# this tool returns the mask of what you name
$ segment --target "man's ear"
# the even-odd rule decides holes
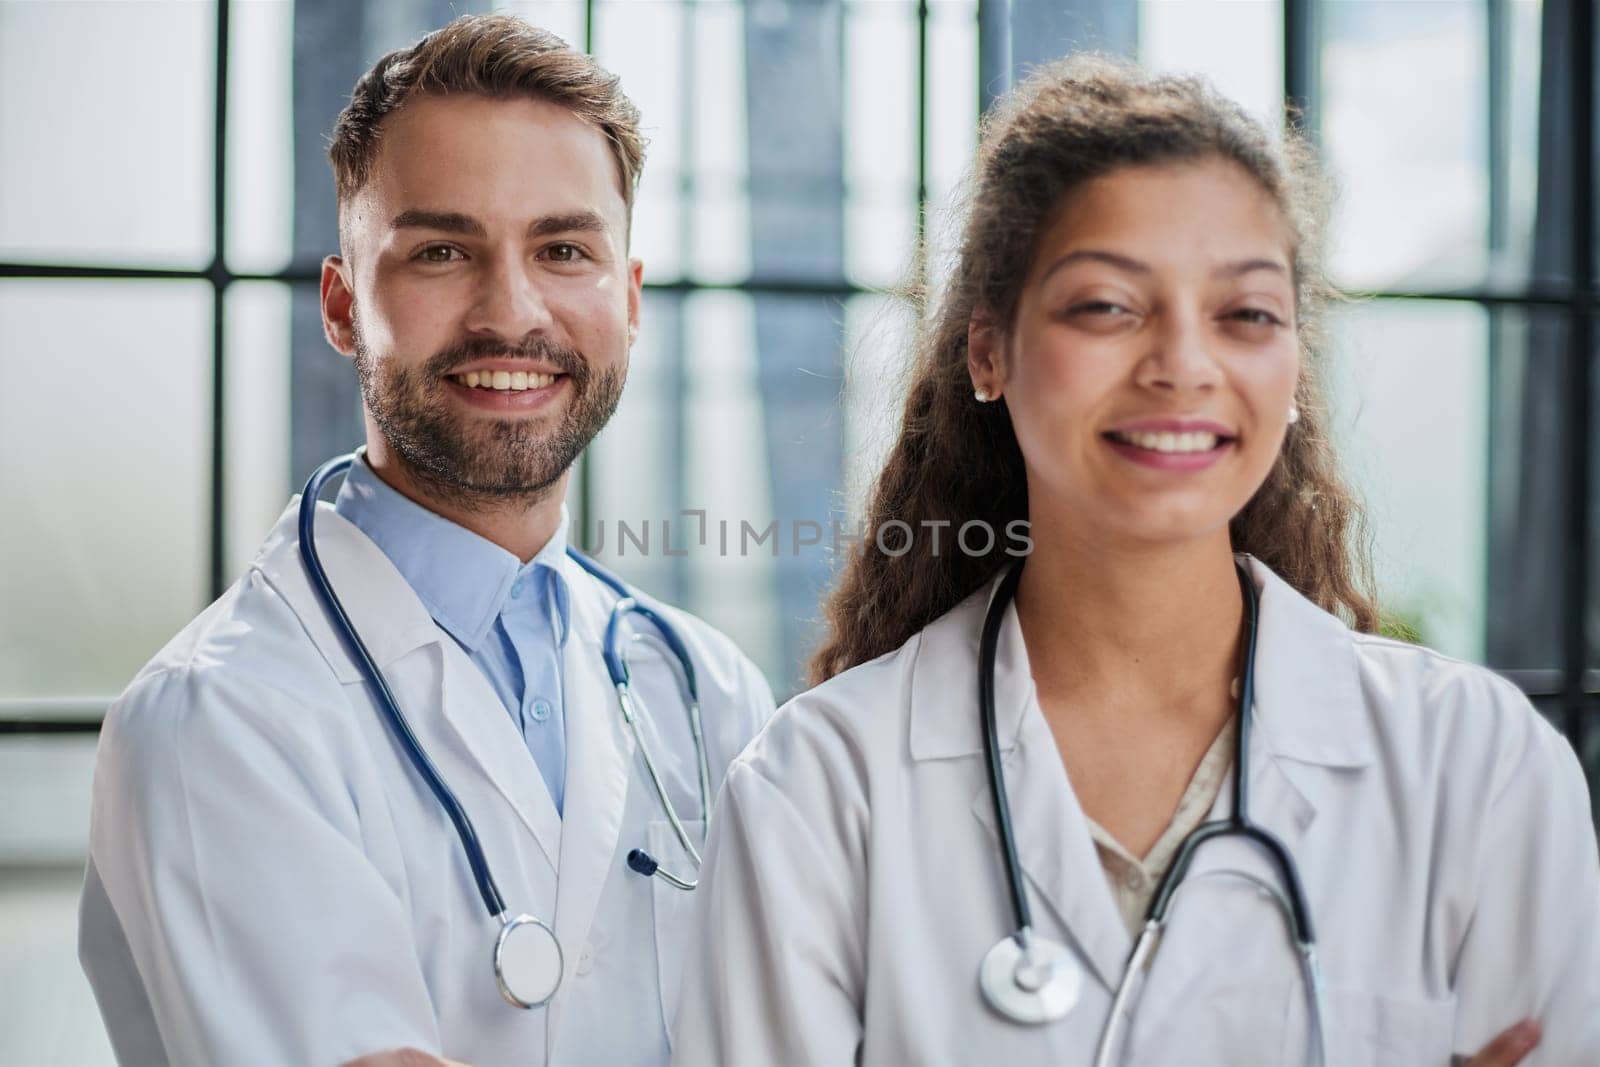
[[[1004,380],[1002,362],[1005,340],[1003,332],[987,309],[976,308],[969,321],[967,335],[967,360],[969,373],[975,390],[985,392],[989,399],[998,399],[1003,390]]]
[[[322,261],[320,285],[321,310],[325,336],[332,347],[345,356],[353,356],[355,351],[355,331],[353,319],[353,281],[349,267],[339,255],[329,255]]]
[[[642,298],[642,261],[633,257],[628,264],[628,338],[630,346],[637,338],[639,332]]]

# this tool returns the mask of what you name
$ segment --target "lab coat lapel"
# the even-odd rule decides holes
[[[557,865],[561,833],[560,819],[514,724],[480,670],[437,625],[405,579],[372,541],[327,504],[320,504],[316,522],[318,550],[329,578],[356,628],[394,691],[403,713],[428,753],[463,747],[537,841],[552,869]],[[292,500],[259,554],[255,567],[291,602],[313,640],[343,683],[364,683],[364,678],[309,584],[296,546],[298,497]],[[425,646],[438,646],[440,667],[423,678],[398,669],[409,653]]]
[[[1053,913],[1088,964],[1090,977],[1113,989],[1132,945],[1103,876],[1087,825],[1037,701],[1019,623],[1013,607],[1007,613],[998,642],[995,669],[996,714],[1009,808],[1036,926],[1050,934],[1044,908]],[[998,824],[983,762],[983,732],[978,700],[978,642],[996,580],[925,629],[913,673],[909,746],[913,760],[971,759],[982,781],[971,802],[974,815],[994,836],[996,864],[1000,862]]]
[[[567,784],[555,929],[566,956],[566,976],[570,980],[590,931],[606,880],[621,867],[618,846],[631,780],[633,740],[622,718],[601,654],[602,636],[608,612],[592,578],[572,575],[571,630],[563,652],[564,705],[567,745]],[[552,1032],[560,1005],[560,997],[552,1007]]]
[[[1051,909],[1089,965],[1091,975],[1108,989],[1114,989],[1133,946],[1103,875],[1086,821],[1069,784],[1051,734],[1035,711],[1036,723],[1025,723],[1022,736],[1003,762],[1020,863],[1029,884],[1035,928],[1048,935],[1049,927],[1039,914],[1041,903]],[[1000,839],[989,790],[986,785],[973,800],[974,815],[993,833],[997,847]]]
[[[1258,643],[1254,675],[1249,812],[1252,820],[1278,835],[1292,849],[1306,834],[1320,810],[1337,806],[1339,791],[1376,759],[1376,727],[1362,693],[1355,649],[1355,636],[1341,621],[1318,608],[1259,562],[1247,561],[1260,593]],[[1231,782],[1218,799],[1232,805]]]
[[[1002,758],[1018,858],[1029,884],[1035,928],[1048,935],[1049,927],[1038,913],[1041,904],[1052,910],[1090,966],[1090,973],[1109,989],[1114,989],[1133,946],[1105,879],[1085,817],[1073,791],[1053,737],[1037,703],[1014,610],[1008,614],[997,652],[997,708],[1011,707],[1012,722],[1008,731],[1005,717],[1000,718],[1002,740],[1010,733],[1015,739]],[[990,790],[986,784],[974,796],[973,812],[995,836],[997,846],[1000,839]],[[1010,691],[1001,696],[1003,683]]]
[[[378,546],[328,504],[319,504],[315,520],[316,544],[325,572],[350,621],[380,670],[418,648],[447,640],[411,588]],[[252,566],[289,604],[338,679],[344,683],[362,682],[365,678],[331,618],[313,590],[298,549],[298,514],[300,498],[296,495],[269,534]]]
[[[1313,849],[1306,842],[1321,813],[1335,818],[1340,806],[1338,791],[1352,783],[1374,757],[1376,743],[1360,691],[1352,634],[1341,622],[1311,604],[1265,567],[1251,560],[1251,572],[1261,593],[1252,734],[1248,753],[1250,818],[1285,845],[1307,893],[1313,928],[1318,929],[1317,887],[1337,883],[1331,871],[1316,866],[1327,845]],[[1229,837],[1201,847],[1187,876],[1194,889],[1175,900],[1158,963],[1152,967],[1148,995],[1163,1002],[1195,1000],[1217,985],[1212,961],[1223,956],[1258,960],[1262,977],[1296,982],[1282,918],[1248,883],[1233,878],[1205,877],[1213,871],[1244,871],[1282,889],[1281,875],[1254,843]],[[1208,816],[1212,821],[1228,818],[1233,810],[1235,765],[1231,767]],[[1147,1020],[1152,1040],[1160,1026]]]
[[[552,871],[557,871],[563,830],[560,816],[522,737],[480,668],[453,642],[443,642],[444,664],[438,701],[453,731],[537,842]],[[547,901],[538,903],[543,908],[550,906]],[[509,900],[508,907],[518,908]]]

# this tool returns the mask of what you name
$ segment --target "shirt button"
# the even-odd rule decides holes
[[[513,598],[519,598],[523,591],[524,585],[524,579],[519,578],[511,585],[510,594]]]
[[[548,720],[552,712],[552,705],[546,700],[541,698],[534,701],[531,707],[531,716],[535,722],[543,723]]]
[[[1140,873],[1136,870],[1130,869],[1126,874],[1124,878],[1124,883],[1127,889],[1132,890],[1136,890],[1140,889],[1143,883],[1143,879]]]
[[[587,943],[581,948],[575,972],[580,975],[587,975],[592,971],[594,963],[594,951],[592,945]]]

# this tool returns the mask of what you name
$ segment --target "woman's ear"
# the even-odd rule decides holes
[[[985,309],[976,309],[969,321],[967,336],[967,364],[976,397],[981,401],[999,399],[1003,390],[1003,378],[1001,360],[1004,344],[1004,338],[993,317]]]

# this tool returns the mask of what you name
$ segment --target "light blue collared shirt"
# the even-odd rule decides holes
[[[560,814],[564,807],[565,741],[561,659],[570,621],[569,589],[556,565],[566,552],[569,519],[565,507],[556,533],[532,560],[524,566],[513,554],[405,497],[376,476],[363,458],[352,465],[335,503],[336,510],[378,545],[409,584],[433,618],[478,665],[518,727]]]

